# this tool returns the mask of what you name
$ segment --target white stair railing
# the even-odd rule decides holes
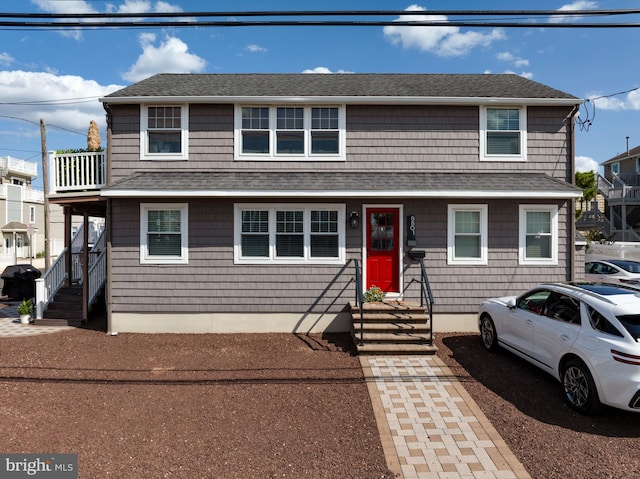
[[[43,313],[67,278],[66,267],[66,255],[69,254],[66,247],[57,258],[46,273],[40,278],[35,280],[36,292],[36,319],[42,319]],[[95,301],[102,287],[106,281],[106,254],[104,234],[104,229],[92,249],[89,252],[89,273],[88,285],[89,291],[88,303],[89,308]],[[80,258],[80,253],[72,253],[72,268],[74,271],[74,277],[82,279],[82,270]],[[74,238],[74,240],[79,236],[80,230]]]
[[[106,280],[106,252],[104,249],[98,256],[89,269],[88,300],[88,304],[89,308],[93,305]]]
[[[65,259],[68,252],[66,247],[56,259],[48,270],[42,277],[35,280],[36,319],[42,319],[43,312],[55,296],[67,277],[65,269]]]

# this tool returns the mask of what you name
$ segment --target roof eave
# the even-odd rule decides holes
[[[230,104],[247,103],[257,104],[284,103],[346,104],[396,104],[426,105],[430,104],[445,105],[460,105],[464,104],[485,105],[497,104],[506,105],[575,106],[583,103],[583,99],[573,98],[533,98],[485,97],[435,97],[415,96],[409,97],[387,96],[172,96],[137,96],[115,97],[103,97],[98,100],[108,104],[136,104],[159,103],[191,104],[204,103],[226,103]]]
[[[327,198],[393,198],[410,199],[414,198],[481,199],[572,199],[581,197],[581,192],[575,191],[566,191],[562,192],[552,191],[485,191],[471,190],[467,191],[445,190],[436,191],[432,190],[381,191],[377,190],[345,191],[313,191],[303,190],[299,191],[255,190],[163,190],[115,189],[113,190],[102,190],[101,196],[109,198],[187,198]]]

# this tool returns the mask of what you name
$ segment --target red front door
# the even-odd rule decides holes
[[[399,208],[367,208],[366,241],[367,245],[366,274],[366,289],[376,285],[385,292],[399,293],[399,273],[400,269],[399,258]]]

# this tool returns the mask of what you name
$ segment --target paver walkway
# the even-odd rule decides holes
[[[407,479],[531,479],[529,475],[464,388],[441,359],[436,356],[408,356],[400,357],[379,356],[375,357],[361,357],[361,362],[368,385],[389,469]]]
[[[21,324],[17,310],[19,302],[14,303],[4,302],[0,304],[0,337],[19,336],[25,336],[50,333],[56,332],[72,328],[68,326],[36,326],[32,324]]]

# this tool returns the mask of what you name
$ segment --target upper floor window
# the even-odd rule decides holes
[[[296,263],[331,264],[345,264],[345,217],[343,205],[321,204],[307,205],[237,204],[235,210],[235,263],[275,263],[279,264]]]
[[[237,106],[236,110],[235,130],[236,142],[236,159],[259,160],[343,160],[345,155],[345,120],[344,107],[334,106],[321,107],[311,106]]]
[[[23,179],[17,178],[12,178],[11,180],[11,184],[19,186],[23,186],[25,185],[25,181]]]
[[[183,160],[188,158],[188,105],[143,105],[141,113],[141,159],[170,160]]]
[[[520,232],[519,258],[520,264],[557,264],[558,252],[558,208],[554,205],[520,205],[520,224],[519,228]]]
[[[527,137],[526,114],[526,107],[480,107],[480,159],[486,161],[525,161],[527,148],[526,141]]]
[[[615,162],[611,164],[611,171],[613,175],[619,175],[620,173],[620,162]]]
[[[448,264],[467,264],[482,265],[487,264],[488,236],[487,205],[456,205],[448,206]]]

